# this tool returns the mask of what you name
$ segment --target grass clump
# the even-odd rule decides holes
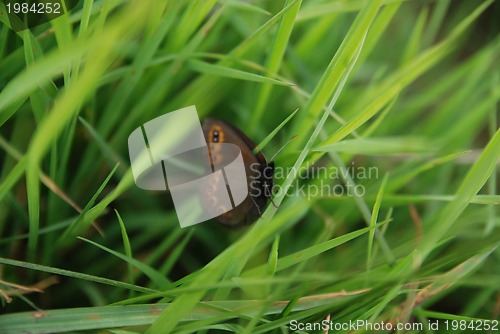
[[[296,0],[144,1],[84,0],[68,14],[29,30],[13,32],[5,15],[0,15],[0,284],[0,333],[31,332],[173,333],[212,332],[261,333],[320,332],[324,329],[293,326],[332,321],[330,332],[350,333],[340,325],[363,320],[370,324],[407,324],[400,332],[470,332],[500,318],[498,172],[500,157],[500,134],[498,123],[500,33],[498,2],[457,0],[421,1],[306,1]],[[135,187],[128,160],[127,137],[135,128],[157,116],[193,104],[201,115],[231,120],[272,157],[282,144],[297,135],[276,159],[276,194],[260,220],[251,226],[231,231],[213,221],[180,230],[169,193],[146,192]],[[369,327],[358,327],[354,333],[372,332]]]

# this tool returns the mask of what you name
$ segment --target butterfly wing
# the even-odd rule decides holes
[[[238,225],[244,223],[251,223],[260,217],[261,212],[266,204],[268,196],[265,195],[262,180],[263,175],[262,170],[264,166],[268,166],[264,155],[261,151],[255,156],[252,151],[257,146],[240,130],[228,122],[219,119],[211,118],[206,118],[202,125],[205,136],[208,143],[230,143],[238,146],[241,150],[246,172],[249,195],[243,202],[231,210],[217,217],[218,221],[226,225]]]

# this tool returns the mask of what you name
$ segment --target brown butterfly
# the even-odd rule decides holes
[[[215,143],[228,143],[236,145],[240,148],[245,167],[248,189],[248,195],[245,200],[231,210],[222,214],[215,219],[224,225],[235,226],[245,224],[251,224],[260,217],[266,206],[267,202],[271,197],[274,180],[274,161],[268,163],[263,153],[259,151],[256,155],[252,151],[258,146],[250,140],[243,132],[233,125],[228,122],[219,119],[211,118],[206,118],[202,125],[203,131],[208,144]],[[209,204],[214,206],[218,205],[216,198]]]

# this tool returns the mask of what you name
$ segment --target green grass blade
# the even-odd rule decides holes
[[[271,50],[268,57],[266,67],[269,72],[274,73],[278,73],[281,66],[284,53],[294,26],[295,20],[302,1],[297,1],[286,14],[282,17],[272,44]],[[259,124],[272,91],[273,85],[267,84],[262,86],[256,102],[255,108],[252,114],[249,125],[250,126],[249,130],[253,132]],[[289,0],[285,3],[285,7],[293,1]]]
[[[264,138],[254,150],[253,153],[256,154],[264,148],[276,135],[295,115],[298,111],[300,109],[297,109],[292,113],[283,121],[268,135]]]
[[[287,86],[292,85],[292,83],[283,82],[279,80],[235,69],[221,65],[207,63],[202,61],[196,60],[190,60],[187,62],[187,66],[194,70],[204,74],[208,74],[230,78],[234,79],[250,81],[254,82],[274,84],[278,85]]]
[[[379,213],[382,202],[383,197],[385,188],[388,178],[389,174],[385,174],[383,179],[378,193],[376,199],[371,215],[370,228],[368,239],[367,262],[366,261],[367,271],[369,271],[372,263],[372,257],[373,241],[375,234],[375,227],[377,223]]]
[[[0,263],[7,265],[19,267],[53,274],[75,278],[88,281],[102,284],[116,287],[124,289],[147,293],[155,292],[155,290],[150,289],[135,285],[133,285],[119,281],[109,279],[92,275],[51,267],[20,261],[3,258],[0,258]]]
[[[308,132],[312,127],[313,122],[321,111],[326,102],[337,88],[336,96],[338,96],[342,90],[341,83],[346,80],[361,51],[367,32],[378,11],[382,1],[380,0],[375,0],[370,2],[358,15],[356,19],[339,49],[335,54],[321,79],[314,90],[310,99],[302,112],[295,120],[294,125],[293,132]],[[302,141],[298,140],[291,147],[296,148]]]
[[[402,137],[398,138],[395,137],[391,138],[376,138],[358,139],[344,140],[340,142],[324,146],[317,147],[312,151],[321,152],[333,152],[357,154],[372,155],[383,155],[426,152],[430,153],[431,152],[440,149],[435,144],[433,145],[423,138]]]
[[[112,250],[104,246],[90,240],[78,236],[78,239],[82,240],[103,250],[125,261],[140,270],[153,281],[155,285],[161,288],[165,288],[171,285],[170,281],[158,272],[152,268],[146,265],[141,262],[122,254]]]
[[[123,241],[124,250],[126,258],[133,258],[132,253],[132,249],[130,243],[130,242],[126,229],[125,225],[118,211],[115,208],[115,213],[118,219],[118,221],[120,225],[120,229]],[[128,262],[127,265],[129,279],[129,283],[132,284],[134,283],[132,264]]]
[[[437,221],[438,223],[434,224],[428,232],[418,250],[418,255],[416,259],[418,265],[425,259],[438,243],[452,227],[455,221],[470,203],[474,197],[480,190],[489,178],[497,163],[500,158],[500,130],[497,131],[484,150],[476,162],[468,172],[460,187],[455,195],[455,199],[442,210]]]

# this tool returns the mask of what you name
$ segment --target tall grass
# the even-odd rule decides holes
[[[27,31],[12,32],[5,15],[0,15],[0,197],[0,333],[30,332],[191,333],[195,332],[292,333],[291,322],[318,323],[326,319],[338,324],[354,321],[423,324],[426,333],[442,332],[446,320],[480,321],[500,318],[500,232],[498,182],[500,135],[498,124],[500,29],[498,25],[499,3],[492,1],[443,0],[429,1],[376,0],[370,1],[263,0],[157,1],[83,0],[68,14]],[[228,119],[258,143],[269,158],[292,137],[298,135],[276,158],[276,194],[260,219],[253,225],[232,231],[212,221],[181,230],[168,192],[146,192],[135,187],[128,160],[127,137],[136,127],[161,114],[195,104],[200,115]],[[439,318],[439,332],[426,326]],[[350,329],[329,331],[348,334]],[[0,14],[7,10],[0,2]]]

